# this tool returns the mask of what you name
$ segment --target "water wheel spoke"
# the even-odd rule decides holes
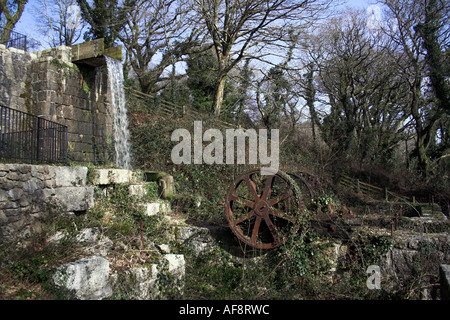
[[[288,221],[291,223],[296,223],[296,221],[295,217],[288,214],[279,210],[270,208],[269,214],[278,218],[280,218]]]
[[[235,191],[234,193],[230,195],[230,200],[233,201],[238,202],[236,203],[241,204],[245,206],[253,209],[254,207],[254,202],[250,200],[244,198],[240,196],[236,195]]]
[[[264,218],[264,220],[274,240],[273,243],[275,243],[275,244],[279,242],[279,239],[277,227],[275,226],[269,216],[270,215],[265,215]]]
[[[255,216],[255,214],[254,210],[251,210],[251,211],[244,215],[243,215],[236,219],[234,219],[234,221],[236,225],[248,220]]]
[[[273,174],[272,176],[268,176],[266,180],[264,185],[264,189],[261,197],[262,198],[260,199],[265,201],[270,198],[272,191],[272,185],[274,178]]]
[[[256,245],[258,239],[258,235],[260,226],[262,219],[261,217],[257,217],[255,221],[255,223],[253,227],[251,239],[251,243],[254,245]]]
[[[251,193],[253,197],[254,200],[257,201],[259,200],[259,197],[256,190],[256,186],[254,182],[250,179],[250,175],[249,175],[245,177],[244,180],[246,183],[248,189]]]
[[[287,199],[292,196],[293,196],[293,194],[292,190],[289,190],[288,192],[276,197],[271,199],[268,201],[268,205],[271,207],[283,200]]]

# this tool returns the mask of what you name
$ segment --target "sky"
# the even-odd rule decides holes
[[[42,36],[37,27],[35,20],[35,15],[33,7],[39,6],[37,0],[29,0],[26,6],[25,5],[25,10],[15,28],[14,31],[24,34],[31,38],[35,39],[42,42]],[[348,6],[362,9],[366,9],[372,4],[374,0],[346,0],[346,2],[344,5]]]

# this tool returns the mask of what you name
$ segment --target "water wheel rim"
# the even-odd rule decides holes
[[[270,249],[278,247],[284,244],[289,239],[292,234],[297,232],[300,226],[299,219],[302,208],[302,202],[299,190],[294,180],[284,173],[280,171],[270,176],[262,176],[260,169],[254,169],[240,175],[234,182],[228,192],[225,205],[225,213],[229,226],[238,239],[248,245],[257,249]],[[243,191],[247,195],[242,195]]]

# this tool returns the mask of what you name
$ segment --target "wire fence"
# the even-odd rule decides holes
[[[207,116],[205,114],[186,106],[180,106],[160,98],[160,97],[147,94],[141,92],[127,87],[125,88],[130,96],[140,101],[144,102],[148,109],[146,110],[147,112],[158,113],[163,116],[176,117],[185,117],[192,118],[196,120],[200,120],[205,118]],[[227,129],[234,129],[238,127],[238,126],[219,119],[214,119],[215,123],[221,127]]]

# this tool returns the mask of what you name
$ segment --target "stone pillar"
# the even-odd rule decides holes
[[[113,112],[108,100],[108,90],[106,66],[101,64],[94,66],[80,63],[79,65],[72,63],[71,47],[62,46],[34,53],[28,53],[17,49],[0,46],[0,104],[44,118],[68,126],[68,158],[70,162],[81,163],[105,164],[113,162],[114,157],[113,134]]]

